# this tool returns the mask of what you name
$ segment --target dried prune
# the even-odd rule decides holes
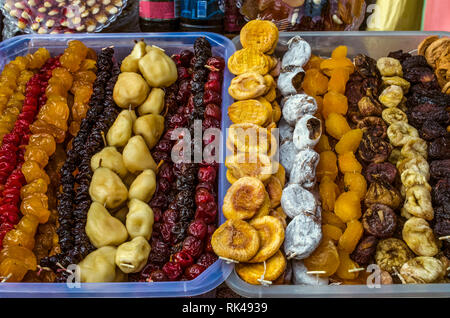
[[[397,223],[397,219],[396,215],[393,210],[389,207],[383,204],[374,204],[368,208],[364,214],[362,220],[363,226],[366,232],[379,238],[387,238],[393,235],[395,231]]]
[[[439,180],[434,187],[433,186],[432,193],[433,203],[438,206],[443,206],[446,202],[450,202],[450,178],[447,177],[447,178]]]
[[[422,139],[429,141],[431,141],[437,138],[445,136],[447,133],[446,129],[441,125],[437,122],[433,120],[426,120],[419,131],[419,134]]]
[[[424,67],[418,66],[420,67],[409,68],[411,69],[406,69],[404,72],[404,79],[405,79],[411,83],[418,83],[422,82],[422,83],[434,81],[436,79],[435,76],[434,72],[428,67]]]
[[[450,235],[450,203],[446,203],[445,205],[437,208],[435,208],[435,218],[436,222],[434,226],[434,232],[439,236],[446,236]]]
[[[438,138],[429,144],[428,149],[428,157],[432,159],[450,159],[450,135],[446,135],[448,136]]]
[[[367,116],[369,117],[364,117],[362,120],[357,123],[357,128],[361,129],[365,133],[375,137],[384,138],[387,136],[387,127],[385,123],[382,118],[374,116]]]
[[[450,176],[450,159],[445,159],[447,160],[438,160],[431,162],[430,167],[430,174],[433,179],[438,180],[445,178],[449,176]]]
[[[389,183],[393,183],[397,174],[397,170],[395,166],[392,164],[388,162],[383,162],[385,163],[372,163],[367,167],[365,177],[366,175],[366,178],[370,183],[378,181],[383,181]]]
[[[402,63],[407,58],[411,56],[409,53],[404,53],[403,50],[397,50],[399,51],[390,52],[388,55],[388,57],[394,58],[398,60]]]
[[[355,249],[350,255],[350,258],[356,262],[361,265],[369,264],[373,257],[375,253],[378,241],[378,239],[374,236],[367,236],[361,240]]]
[[[402,68],[406,70],[411,68],[418,67],[429,67],[429,66],[424,56],[420,55],[413,55],[415,56],[410,56],[406,57],[402,62],[401,60]]]
[[[387,142],[381,138],[373,136],[365,133],[359,146],[358,153],[361,159],[368,163],[380,163],[386,161],[389,157],[392,150],[392,146]]]
[[[420,105],[419,105],[409,109],[406,112],[408,119],[409,123],[415,127],[421,127],[424,123],[424,122],[428,120],[437,122],[442,124],[446,124],[450,121],[450,117],[449,113],[445,109],[445,108],[435,104],[429,103],[425,103]]]

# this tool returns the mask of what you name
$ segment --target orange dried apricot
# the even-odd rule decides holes
[[[324,60],[324,59],[320,57],[313,54],[312,54],[309,60],[305,66],[304,65],[304,70],[306,71],[312,69],[320,69],[320,65]]]
[[[332,91],[343,94],[345,93],[346,85],[349,79],[349,73],[348,69],[342,68],[336,68],[331,71],[330,79],[328,83],[328,91]]]
[[[344,231],[346,227],[345,223],[334,213],[333,212],[324,210],[323,212],[322,210],[322,224],[329,224],[337,227],[342,231]]]
[[[351,60],[347,58],[343,57],[344,58],[340,57],[341,58],[332,58],[324,60],[320,65],[321,70],[325,75],[330,76],[332,71],[337,68],[342,68],[346,69],[349,73],[350,74],[354,72],[354,66]]]
[[[316,114],[322,114],[323,106],[323,97],[321,96],[313,96],[316,101],[317,105],[317,109]]]
[[[336,177],[338,173],[338,168],[336,162],[337,161],[336,154],[332,151],[328,150],[320,153],[320,157],[319,162],[316,168],[316,175],[319,182],[321,181],[324,176],[328,176],[331,180],[335,180]]]
[[[322,203],[322,208],[327,211],[334,211],[335,202],[340,193],[339,188],[336,183],[334,183],[332,179],[328,176],[324,176],[321,181],[319,185],[319,191]]]
[[[308,258],[304,259],[304,265],[307,267],[308,271],[322,271],[326,272],[318,275],[324,277],[329,277],[335,273],[339,265],[339,257],[337,249],[335,245],[332,240],[328,239],[323,239],[318,247]]]
[[[344,134],[350,130],[351,130],[349,125],[346,119],[342,114],[336,113],[333,113],[329,114],[325,121],[326,132],[331,136],[334,138],[339,140]]]
[[[340,250],[339,249],[338,254],[339,254],[340,264],[336,272],[336,274],[339,278],[351,280],[358,278],[360,272],[356,271],[357,272],[351,272],[350,270],[357,268],[359,268],[359,264],[350,259],[349,255],[350,254],[344,251]]]
[[[339,170],[343,173],[351,172],[352,173],[358,172],[361,173],[362,169],[362,165],[360,164],[353,153],[354,152],[345,152],[347,153],[339,154],[338,157]]]
[[[325,151],[331,150],[331,145],[330,147],[328,136],[324,134],[322,134],[319,140],[319,141],[315,147],[315,151],[319,153],[321,153]]]
[[[348,50],[347,46],[342,45],[337,47],[332,51],[331,57],[332,59],[345,58],[347,55]]]
[[[342,235],[343,234],[342,230],[338,227],[334,225],[328,224],[323,224],[322,227],[322,233],[323,239],[330,239],[336,242],[340,240],[339,239]]]
[[[349,191],[353,191],[358,194],[360,200],[363,200],[367,191],[367,183],[364,176],[363,175],[359,173],[354,173],[348,172],[344,174],[344,185],[346,190]]]
[[[348,253],[352,253],[356,247],[359,241],[362,236],[364,231],[363,226],[358,220],[354,219],[347,223],[347,227],[343,234],[340,238],[338,244],[339,249]]]
[[[328,78],[324,75],[317,69],[310,69],[306,71],[303,81],[302,87],[306,94],[312,96],[321,95],[325,94],[328,88]]]
[[[361,215],[361,206],[359,196],[357,192],[351,191],[347,191],[349,192],[344,192],[340,194],[338,198],[336,199],[334,212],[342,221],[346,223],[352,220],[360,219]]]
[[[333,113],[338,113],[344,115],[347,113],[348,107],[348,101],[346,96],[340,93],[332,91],[328,91],[324,96],[323,103],[323,107],[322,114],[325,119],[327,119],[329,114],[335,112]]]
[[[354,153],[358,148],[362,138],[363,134],[362,130],[360,129],[352,129],[343,135],[339,142],[335,145],[335,149],[338,154],[342,154],[348,152],[352,152]]]

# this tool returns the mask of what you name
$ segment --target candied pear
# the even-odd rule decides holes
[[[153,195],[156,189],[156,175],[154,171],[149,169],[145,169],[141,174],[140,173],[132,183],[129,189],[129,194],[128,192],[129,199],[135,198],[145,202],[149,202]]]
[[[144,139],[147,144],[148,148],[151,149],[156,145],[160,138],[164,130],[164,117],[160,115],[148,114],[137,118],[133,126],[133,131],[135,135],[141,135]]]
[[[91,168],[94,172],[97,168],[102,167],[108,168],[110,169],[119,175],[122,179],[126,176],[128,172],[123,162],[122,156],[115,147],[105,147],[91,158]]]
[[[159,88],[153,88],[144,103],[140,106],[139,105],[138,111],[141,116],[147,114],[152,114],[159,115],[162,111],[164,107],[164,103],[165,93],[163,89]]]
[[[136,115],[134,111],[130,110],[122,110],[119,114],[113,124],[108,131],[106,138],[108,145],[112,146],[121,147],[125,146],[129,139],[131,138],[133,125],[136,119]]]
[[[89,189],[89,193],[93,201],[97,201],[101,204],[106,204],[106,207],[112,209],[118,207],[125,202],[128,196],[128,191],[126,187],[118,175],[110,169],[103,167],[98,167],[94,172]]]
[[[116,246],[126,241],[128,237],[128,233],[125,227],[120,220],[110,215],[110,214],[103,205],[97,202],[93,202],[90,207],[87,216],[85,231],[91,242],[97,249],[104,246]]]
[[[153,211],[149,205],[142,201],[137,199],[131,199],[128,203],[129,212],[126,217],[126,228],[131,238],[142,236],[148,240],[150,239],[152,233],[152,229],[154,221],[154,216]]]
[[[138,66],[139,59],[143,57],[146,53],[145,49],[146,45],[144,41],[140,41],[135,44],[135,45],[133,49],[129,55],[122,61],[121,68],[121,72],[135,72],[135,73],[139,72],[139,64]]]
[[[113,98],[116,104],[120,107],[125,109],[134,108],[141,105],[146,99],[149,93],[150,89],[143,77],[139,74],[131,72],[124,72],[119,75],[113,90]]]
[[[86,283],[115,282],[116,277],[116,272],[115,257],[117,248],[110,246],[104,246],[92,252],[85,257],[78,265],[80,268],[80,276],[81,282]]]
[[[146,239],[141,236],[138,236],[128,242],[124,243],[118,247],[115,257],[115,262],[122,272],[127,273],[135,273],[141,271],[146,264],[148,257],[150,253],[151,249],[150,245]]]
[[[164,50],[155,46],[147,46],[146,48],[147,54],[138,61],[139,69],[141,73],[147,82],[149,86],[154,87],[167,87],[173,84],[177,80],[178,76],[177,69],[175,63],[169,56],[165,54]]]
[[[155,171],[157,166],[147,146],[143,137],[139,135],[131,137],[123,150],[123,160],[126,167],[129,172],[134,173],[148,169]]]

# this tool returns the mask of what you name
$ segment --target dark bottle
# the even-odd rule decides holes
[[[139,0],[139,20],[140,28],[142,32],[169,32],[178,30],[179,22],[179,12],[177,8],[174,0]]]
[[[175,0],[179,2],[180,12],[180,25],[182,30],[189,31],[202,31],[219,33],[223,32],[224,15],[225,7],[225,0]]]

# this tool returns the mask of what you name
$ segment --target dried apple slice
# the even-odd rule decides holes
[[[235,266],[236,273],[240,276],[241,279],[250,284],[256,285],[260,285],[262,283],[259,281],[275,281],[284,271],[287,265],[287,262],[280,250],[276,253],[264,263],[240,263]]]
[[[246,222],[241,220],[235,220],[231,219],[222,224],[213,234],[211,240],[211,244],[214,251],[218,256],[240,262],[245,262],[252,258],[258,251],[260,244],[259,236],[257,230],[255,229]]]
[[[257,263],[262,262],[268,259],[274,255],[280,248],[284,240],[285,233],[282,222],[275,217],[267,215],[265,216],[253,219],[248,223],[252,226],[257,230],[260,240],[260,247],[257,253],[253,258],[248,261],[250,263]]]

